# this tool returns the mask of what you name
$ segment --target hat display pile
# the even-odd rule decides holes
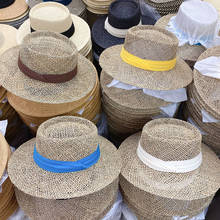
[[[92,47],[90,30],[88,24],[81,18],[77,16],[70,13],[67,7],[61,4],[54,2],[47,2],[41,3],[36,5],[30,10],[29,19],[24,22],[18,30],[17,37],[17,43],[20,44],[25,36],[32,32],[39,31],[50,31],[60,33],[65,36],[69,38],[76,46],[78,51],[92,61],[92,50],[91,52]]]
[[[200,132],[195,127],[188,123],[177,119],[156,119],[146,124],[141,132],[128,137],[121,145],[119,149],[123,165],[120,177],[120,184],[123,197],[125,202],[140,219],[150,219],[164,220],[180,219],[190,219],[198,214],[209,205],[214,195],[219,188],[220,184],[220,178],[219,173],[220,165],[220,161],[216,155],[204,144],[202,144],[202,138]]]
[[[145,0],[146,3],[157,10],[161,15],[162,16],[169,14],[176,13],[178,10],[183,1],[184,0]]]
[[[220,118],[219,99],[219,87],[220,79],[216,77],[209,75],[204,75],[211,73],[207,70],[210,70],[208,64],[202,64],[204,71],[200,72],[197,68],[199,61],[204,62],[206,58],[219,57],[220,53],[219,47],[215,47],[207,50],[199,57],[198,62],[195,66],[194,73],[194,82],[189,88],[188,92],[189,96],[184,113],[187,120],[192,123],[200,129],[203,135],[203,142],[213,149],[216,153],[220,154],[220,139],[219,135],[220,127],[220,121],[219,123]],[[218,68],[212,61],[210,66],[218,71]]]
[[[167,31],[153,26],[140,26],[129,29],[126,36],[124,45],[116,45],[105,50],[100,57],[100,64],[103,69],[101,76],[101,85],[103,98],[103,109],[106,113],[109,130],[115,136],[123,138],[140,130],[146,122],[156,117],[166,117],[163,113],[163,108],[167,107],[171,104],[178,104],[172,102],[175,96],[166,101],[169,95],[180,91],[187,100],[185,88],[192,80],[192,72],[189,66],[183,60],[176,56],[178,41],[174,35]],[[149,63],[152,60],[158,61],[158,65],[154,65],[142,66],[143,60]],[[171,117],[175,116],[176,109]]]
[[[82,18],[86,21],[87,20],[86,9],[85,5],[82,0],[51,0],[52,2],[56,2],[60,3],[64,5],[69,9],[70,13],[78,16]],[[27,3],[29,6],[31,8],[40,3],[44,2],[48,2],[48,0],[27,0]]]
[[[78,53],[75,45],[68,38],[56,33],[39,31],[26,36],[20,46],[14,47],[6,51],[1,57],[1,82],[2,86],[8,91],[8,98],[10,103],[20,115],[24,122],[35,131],[41,122],[58,115],[75,115],[79,111],[85,117],[96,122],[97,116],[100,112],[100,101],[99,84],[96,70],[91,62]],[[33,122],[29,121],[33,118]]]
[[[20,146],[20,148],[14,152],[9,162],[8,168],[9,176],[16,188],[16,195],[20,206],[30,218],[39,219],[59,219],[63,218],[70,219],[74,218],[79,219],[102,219],[111,208],[117,197],[118,185],[118,181],[121,165],[120,158],[114,145],[104,138],[98,135],[96,126],[91,122],[83,118],[63,116],[51,119],[43,123],[38,129],[36,138],[32,139]]]
[[[28,18],[29,8],[25,0],[5,0],[0,2],[0,24],[5,24],[10,25],[16,28],[17,28]]]

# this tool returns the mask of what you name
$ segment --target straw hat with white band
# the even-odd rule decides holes
[[[220,162],[216,155],[208,147],[201,143],[201,134],[197,129],[188,123],[177,119],[155,119],[144,126],[142,133],[138,133],[131,136],[124,141],[119,148],[119,152],[122,158],[123,166],[121,173],[121,178],[120,182],[122,190],[128,201],[137,207],[140,215],[164,215],[168,217],[175,216],[189,216],[198,214],[208,205],[215,193],[220,188]]]
[[[38,4],[31,9],[29,16],[31,18],[24,22],[18,30],[17,39],[18,44],[20,44],[25,36],[30,33],[36,31],[43,30],[50,31],[62,34],[70,39],[76,45],[77,49],[82,55],[87,56],[92,48],[91,41],[91,37],[90,30],[88,24],[84,20],[77,16],[70,13],[67,7],[61,4],[54,2],[46,2]]]

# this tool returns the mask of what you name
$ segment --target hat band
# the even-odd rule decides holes
[[[5,1],[0,1],[0,9],[5,8],[11,5],[16,1],[14,0],[3,0]]]
[[[40,74],[32,70],[24,64],[22,62],[19,56],[18,61],[18,66],[21,72],[25,74],[27,76],[33,79],[44,82],[49,83],[63,83],[71,80],[77,73],[77,66],[71,71],[67,73],[61,74]]]
[[[95,151],[89,155],[79,160],[75,161],[64,161],[52,160],[45,157],[44,157],[38,153],[36,149],[36,145],[35,145],[33,154],[33,158],[36,164],[41,168],[47,171],[49,171],[55,173],[62,173],[75,172],[87,169],[97,163],[100,157],[100,151],[99,144]]]
[[[164,161],[153,156],[147,153],[142,147],[139,142],[137,150],[137,155],[142,162],[149,167],[155,170],[163,172],[182,173],[190,172],[199,168],[202,162],[202,153],[200,152],[197,156],[193,158],[188,160],[174,161]]]
[[[166,61],[162,61],[148,60],[140,58],[130,53],[123,47],[122,48],[120,55],[123,61],[130,65],[144,70],[157,71],[168,71],[174,68],[176,64],[176,58]]]
[[[113,36],[117,37],[118,38],[125,38],[125,37],[127,33],[128,29],[122,29],[116,28],[109,24],[108,20],[108,16],[105,21],[105,25],[104,27],[108,33],[112,35]],[[138,25],[142,24],[141,23],[141,21],[140,21]]]
[[[72,24],[68,30],[64,32],[60,33],[61,34],[69,38],[72,37],[75,31],[75,28],[73,22]],[[30,26],[31,32],[33,32],[38,31],[36,30],[31,27]]]
[[[50,1],[60,3],[66,6],[67,5],[71,3],[73,1],[71,0],[43,0],[43,2],[47,2]]]

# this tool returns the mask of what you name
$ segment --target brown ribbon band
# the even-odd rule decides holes
[[[63,83],[71,80],[77,73],[77,67],[75,67],[75,69],[67,73],[61,74],[40,74],[32,70],[24,64],[22,62],[19,56],[18,61],[18,66],[21,72],[28,76],[29,77],[33,79],[48,83]]]

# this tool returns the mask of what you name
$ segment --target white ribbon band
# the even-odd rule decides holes
[[[116,37],[121,38],[125,38],[125,37],[127,33],[128,29],[119,29],[114,27],[110,25],[108,21],[108,16],[105,21],[105,25],[104,27],[108,33]],[[138,25],[142,24],[141,23],[141,20],[140,23]]]
[[[193,158],[188,160],[176,161],[164,161],[153,156],[149,154],[141,147],[140,142],[137,149],[137,155],[142,162],[146,165],[155,170],[165,172],[179,173],[183,173],[190,172],[196,169],[201,165],[202,161],[202,153],[200,152],[197,156]]]

